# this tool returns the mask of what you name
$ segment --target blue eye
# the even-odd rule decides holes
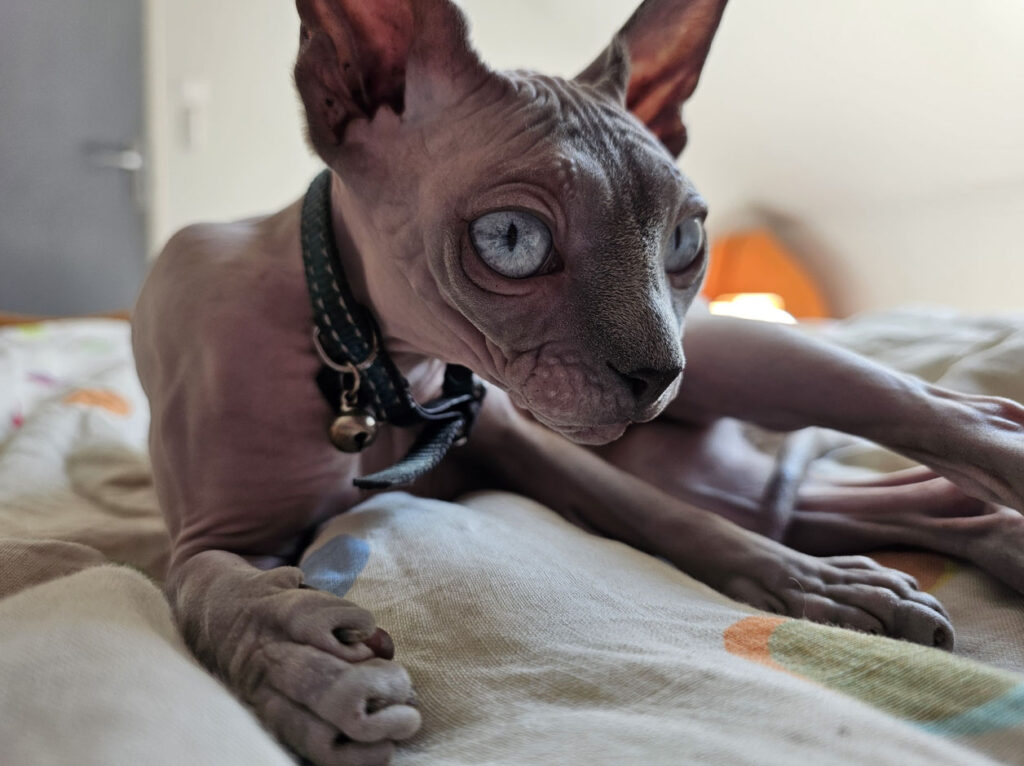
[[[536,216],[522,211],[508,210],[485,214],[471,223],[470,234],[473,245],[481,259],[493,270],[509,278],[520,279],[535,275],[547,263],[552,247],[552,236],[547,226]]]
[[[665,268],[668,273],[678,273],[683,271],[695,262],[698,257],[702,254],[705,246],[705,234],[702,222],[697,218],[690,218],[678,224],[673,233],[669,245],[669,251],[665,263]]]

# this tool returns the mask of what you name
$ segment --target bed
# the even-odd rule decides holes
[[[370,607],[393,636],[417,686],[425,723],[416,738],[398,750],[397,766],[507,764],[967,764],[1024,763],[1024,599],[965,564],[926,553],[888,550],[876,557],[913,575],[949,609],[959,637],[954,654],[759,612],[730,601],[657,559],[585,532],[525,498],[486,492],[449,504],[391,493],[377,496],[328,524],[307,552],[302,565],[310,582]],[[145,454],[148,411],[130,360],[128,323],[109,318],[11,325],[0,329],[0,764],[214,764],[221,766],[293,763],[243,706],[192,660],[174,628],[158,585],[169,547],[153,494]],[[967,317],[948,310],[918,308],[856,317],[815,329],[837,342],[951,387],[1024,399],[1024,316]],[[897,457],[863,443],[837,456],[835,471],[893,470],[904,465]],[[775,439],[760,435],[767,450]]]

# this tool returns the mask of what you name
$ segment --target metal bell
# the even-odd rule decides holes
[[[379,432],[379,425],[375,417],[365,410],[358,408],[343,408],[338,417],[334,420],[329,429],[329,438],[336,448],[347,453],[357,453],[372,444]]]

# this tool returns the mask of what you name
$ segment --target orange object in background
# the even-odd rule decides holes
[[[712,245],[708,274],[702,292],[710,301],[727,294],[769,293],[781,296],[785,311],[797,318],[824,318],[831,315],[827,304],[819,289],[807,271],[789,251],[767,230],[754,230],[721,237]]]

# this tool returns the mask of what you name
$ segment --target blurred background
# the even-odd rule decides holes
[[[1024,307],[1024,139],[1024,2],[1001,0],[732,0],[696,95],[686,110],[691,141],[680,163],[711,203],[710,231],[716,247],[715,291],[771,291],[753,273],[791,271],[818,302],[815,311],[836,316],[908,303],[937,303],[972,311],[1007,311]],[[299,29],[291,0],[40,0],[0,5],[0,312],[68,314],[128,309],[151,258],[171,233],[190,222],[241,218],[275,210],[298,197],[320,165],[304,145],[300,107],[289,77]],[[593,58],[632,11],[637,0],[463,0],[479,51],[497,68],[524,66],[570,76]]]

